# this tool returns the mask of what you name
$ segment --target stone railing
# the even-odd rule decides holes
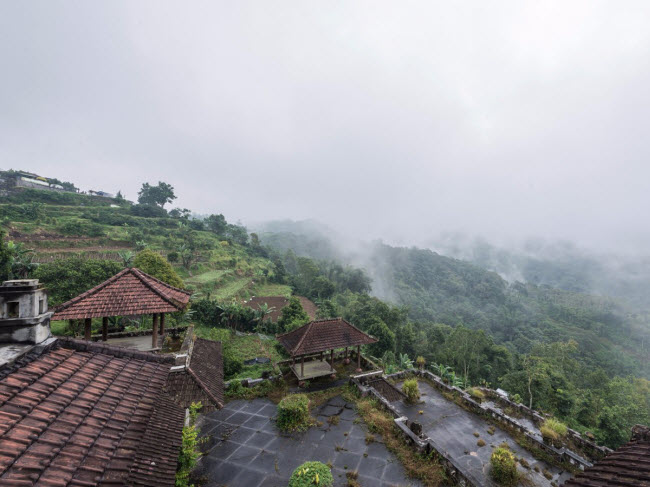
[[[553,458],[556,463],[567,463],[583,470],[593,464],[587,460],[565,446],[557,448],[544,442],[540,437],[533,434],[523,425],[500,410],[478,402],[469,394],[460,388],[447,384],[439,377],[429,371],[412,370],[402,371],[385,377],[396,381],[414,375],[426,378],[431,385],[440,391],[453,395],[468,410],[478,415],[494,420],[504,427],[522,434],[531,444]],[[538,412],[522,406],[530,412],[530,418],[537,425],[543,423],[545,417]],[[496,392],[489,389],[481,389],[494,400],[493,395],[498,396]],[[600,450],[605,452],[608,448],[595,446]],[[510,404],[516,404],[504,398]]]
[[[562,446],[566,447],[571,444],[585,455],[590,462],[596,462],[613,451],[605,446],[600,446],[589,439],[582,436],[579,432],[569,428],[567,435],[567,442]],[[533,422],[539,428],[549,416],[534,410],[522,404],[514,402],[491,389],[480,388],[486,395],[503,409],[509,409],[514,411]]]
[[[439,447],[433,440],[424,434],[416,434],[412,429],[417,429],[412,422],[405,416],[400,415],[396,408],[372,386],[366,384],[372,379],[383,375],[381,370],[354,376],[350,378],[350,383],[356,387],[363,397],[372,396],[394,419],[395,424],[407,443],[411,445],[416,452],[424,454],[433,453],[453,484],[465,487],[480,487],[481,483],[465,473],[444,449]],[[391,375],[386,377],[404,376],[411,373],[407,371]]]

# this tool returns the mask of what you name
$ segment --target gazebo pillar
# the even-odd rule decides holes
[[[165,313],[160,313],[160,334],[161,336],[164,335],[165,331]]]
[[[152,349],[158,348],[157,347],[158,343],[158,314],[154,312],[153,316],[152,337]]]
[[[357,372],[359,372],[361,371],[360,356],[361,358],[360,350],[360,346],[361,345],[357,346]]]
[[[107,341],[108,329],[108,317],[103,317],[102,320],[102,341]]]
[[[87,317],[84,321],[84,336],[85,340],[90,341],[91,339],[91,327],[92,319]]]
[[[334,349],[331,349],[331,368],[334,369]]]
[[[301,360],[301,381],[304,376],[304,355],[302,355]]]
[[[344,364],[349,364],[350,362],[348,355],[348,351],[349,347],[345,347],[345,351]]]

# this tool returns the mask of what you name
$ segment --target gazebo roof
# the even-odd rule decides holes
[[[293,331],[277,336],[278,340],[288,352],[292,356],[302,355],[334,349],[376,343],[376,339],[360,330],[341,318],[313,321]]]
[[[80,319],[117,316],[126,316],[174,312],[182,310],[187,306],[191,293],[187,291],[173,287],[135,268],[127,268],[104,282],[56,308],[52,320]]]

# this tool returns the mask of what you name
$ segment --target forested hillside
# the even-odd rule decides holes
[[[164,209],[175,197],[172,186],[161,183],[157,186],[143,185],[139,202],[33,190],[18,191],[0,200],[4,240],[0,260],[2,278],[37,277],[49,287],[52,304],[58,304],[95,285],[127,265],[146,265],[145,271],[175,284],[177,278],[194,293],[191,312],[172,320],[196,322],[208,335],[224,339],[225,372],[231,377],[260,370],[244,369],[236,348],[217,327],[246,332],[280,333],[297,327],[309,319],[295,299],[275,325],[264,320],[270,309],[249,309],[241,303],[251,296],[302,295],[315,301],[320,318],[342,316],[380,340],[365,350],[388,371],[411,366],[416,357],[460,387],[487,383],[508,390],[515,399],[556,415],[578,430],[590,430],[600,442],[615,447],[627,439],[632,424],[650,422],[650,384],[648,377],[647,329],[642,316],[631,314],[616,300],[517,282],[510,284],[497,274],[475,265],[417,248],[397,248],[379,243],[364,246],[361,253],[344,252],[310,224],[301,230],[310,234],[295,233],[290,222],[275,228],[278,232],[251,233],[217,213],[198,218],[185,208]],[[110,324],[114,327],[144,326],[118,320]],[[75,333],[75,329],[57,328],[57,333]]]

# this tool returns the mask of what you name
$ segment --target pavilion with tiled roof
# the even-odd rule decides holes
[[[632,429],[632,437],[630,441],[605,457],[594,465],[563,484],[566,487],[604,487],[608,486],[629,487],[650,487],[650,428],[638,425]]]
[[[293,331],[277,336],[278,341],[287,351],[292,359],[292,369],[300,381],[335,373],[334,364],[334,350],[344,348],[346,362],[348,358],[348,348],[357,346],[357,366],[360,371],[361,346],[377,342],[375,338],[365,333],[341,318],[313,321]],[[305,364],[305,356],[312,355],[320,353],[321,360]],[[329,364],[323,360],[323,354],[326,350],[330,352],[331,359]],[[296,366],[295,361],[299,356],[301,360],[300,367]]]
[[[165,313],[180,311],[185,309],[189,303],[191,292],[171,286],[151,276],[136,268],[127,268],[102,283],[61,305],[56,308],[52,320],[84,320],[84,333],[86,341],[91,339],[91,324],[92,318],[102,318],[102,339],[106,342],[108,331],[108,318],[116,316],[138,316],[151,314],[153,318],[152,339],[152,349],[157,347],[159,329],[158,325],[160,322],[160,334],[164,333]]]
[[[0,485],[15,486],[96,486],[101,485],[157,487],[174,486],[185,415],[184,409],[172,401],[163,391],[173,361],[172,357],[119,348],[103,344],[67,339],[48,340],[49,345],[38,347],[17,362],[0,367]]]

